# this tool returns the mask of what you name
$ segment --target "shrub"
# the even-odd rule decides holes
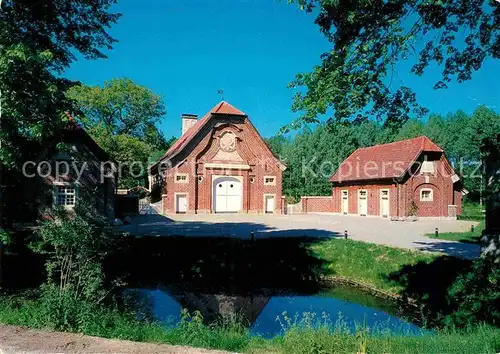
[[[459,276],[449,290],[449,297],[451,302],[458,305],[456,311],[449,315],[446,319],[446,324],[451,325],[464,326],[484,322],[500,326],[500,268],[492,259],[482,258],[474,262],[473,269],[469,272]]]
[[[103,258],[114,242],[111,230],[106,221],[97,215],[89,212],[90,208],[81,207],[73,213],[63,209],[56,209],[42,222],[34,240],[29,245],[34,251],[48,256],[45,265],[47,273],[47,278],[40,290],[41,315],[47,327],[60,330],[87,332],[89,324],[95,323],[96,317],[103,311],[102,304],[110,292],[104,287],[104,277],[102,267]]]

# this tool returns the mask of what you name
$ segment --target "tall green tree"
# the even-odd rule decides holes
[[[96,86],[76,85],[67,91],[68,97],[73,100],[78,111],[82,114],[81,119],[85,126],[90,129],[99,124],[103,124],[110,134],[115,135],[125,134],[148,139],[150,143],[161,137],[155,125],[165,113],[165,106],[161,97],[145,87],[137,84],[127,78],[119,78],[106,81],[103,87]]]
[[[33,205],[33,192],[25,188],[19,188],[19,169],[26,160],[37,161],[54,150],[61,137],[60,131],[65,125],[64,112],[71,109],[71,104],[65,98],[65,92],[71,83],[60,75],[79,55],[91,59],[106,57],[103,50],[111,49],[115,41],[107,32],[108,28],[116,22],[121,15],[110,12],[110,8],[117,0],[90,1],[86,0],[50,0],[40,1],[2,0],[0,4],[0,207],[0,258],[3,251],[3,243],[7,241],[6,230],[14,220],[5,218],[3,210],[11,203],[21,204],[29,199]]]
[[[70,83],[58,75],[74,61],[77,54],[93,59],[106,57],[102,50],[111,49],[115,40],[107,33],[107,29],[118,20],[120,14],[110,13],[110,7],[116,0],[102,0],[98,2],[83,0],[67,1],[63,0],[27,1],[4,0],[1,5],[0,14],[0,68],[1,140],[0,163],[3,168],[17,168],[26,158],[33,159],[35,150],[41,155],[57,143],[58,131],[64,124],[61,118],[64,111],[70,109],[70,104],[63,96]],[[25,147],[31,143],[36,144],[37,148]]]
[[[398,65],[401,61],[410,60],[412,74],[422,76],[430,65],[441,69],[441,76],[436,79],[433,89],[444,89],[453,80],[461,82],[471,79],[474,72],[478,70],[487,57],[500,58],[500,7],[495,0],[313,0],[287,0],[298,4],[304,11],[317,13],[315,22],[332,46],[331,50],[321,56],[321,62],[310,73],[299,73],[289,87],[298,89],[293,102],[293,110],[303,112],[302,117],[288,128],[294,128],[305,122],[316,122],[319,115],[329,114],[329,121],[360,120],[376,117],[388,124],[398,127],[412,116],[421,117],[428,111],[420,105],[414,92],[399,80]]]
[[[172,143],[172,139],[167,140],[156,126],[166,111],[162,97],[154,93],[149,89],[135,83],[127,77],[106,81],[102,87],[96,86],[76,85],[67,90],[67,97],[72,101],[80,120],[86,129],[98,144],[106,150],[113,159],[119,163],[119,187],[124,188],[131,188],[139,185],[144,187],[147,183],[147,166],[151,156],[161,156]]]

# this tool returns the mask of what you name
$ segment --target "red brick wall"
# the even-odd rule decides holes
[[[282,214],[282,171],[269,149],[248,119],[219,116],[211,120],[198,136],[194,138],[184,151],[172,159],[173,168],[168,169],[165,179],[163,194],[163,207],[165,213],[175,213],[175,193],[188,193],[188,213],[209,213],[213,211],[213,179],[217,176],[235,176],[242,181],[242,212],[251,213],[263,213],[265,208],[264,203],[264,194],[274,195],[275,201],[275,214]],[[214,158],[219,151],[219,139],[222,133],[228,131],[232,132],[237,138],[236,151],[242,160],[218,160]],[[234,164],[244,164],[249,165],[251,169],[229,169],[225,170],[205,167],[205,163]],[[188,173],[188,183],[175,183],[174,178],[176,173]],[[267,175],[275,177],[275,185],[264,185],[264,179]]]
[[[462,197],[463,199],[462,191],[456,190],[454,192],[454,205],[457,205],[457,215],[461,215],[462,213]]]
[[[454,186],[451,178],[451,172],[446,158],[442,155],[435,160],[435,174],[422,174],[418,173],[399,184],[388,182],[381,182],[369,184],[341,185],[332,187],[333,203],[333,212],[340,213],[341,209],[342,190],[347,190],[349,195],[349,214],[358,214],[358,196],[359,190],[366,190],[368,195],[368,215],[379,216],[381,212],[381,189],[389,189],[390,217],[398,216],[403,217],[407,215],[413,200],[418,207],[418,216],[423,217],[448,217],[448,205],[457,205],[457,215],[461,214],[462,207],[461,192],[454,190]],[[420,193],[423,188],[427,188],[433,190],[433,201],[420,201]]]
[[[405,214],[414,200],[418,208],[418,216],[423,217],[448,217],[448,205],[453,205],[454,201],[454,196],[453,183],[451,179],[451,173],[448,169],[448,164],[443,155],[439,159],[435,160],[435,174],[422,174],[418,173],[413,177],[409,178],[406,182],[406,199],[405,201],[406,209],[401,211]],[[433,201],[421,201],[421,193],[422,189],[429,189],[433,191]]]
[[[366,190],[368,198],[368,215],[378,216],[381,212],[381,204],[380,197],[382,188],[383,189],[389,190],[389,195],[390,215],[394,215],[396,212],[396,189],[394,185],[390,184],[357,184],[359,185],[336,186],[332,188],[333,200],[333,212],[337,213],[341,213],[342,191],[347,190],[348,192],[348,198],[349,204],[348,206],[349,214],[359,214],[358,209],[358,196],[360,190]]]
[[[332,196],[305,196],[301,198],[302,208],[303,213],[327,212],[334,212],[333,204],[333,200]]]

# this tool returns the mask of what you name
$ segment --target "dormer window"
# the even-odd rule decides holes
[[[434,161],[428,161],[428,159],[427,155],[424,155],[424,161],[422,162],[421,171],[422,175],[424,173],[434,174],[435,170]]]

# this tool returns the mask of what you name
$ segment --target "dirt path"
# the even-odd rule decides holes
[[[157,353],[180,354],[230,354],[227,352],[216,351],[180,346],[174,346],[163,344],[144,343],[120,340],[107,339],[77,334],[28,329],[23,327],[4,325],[0,325],[0,353],[91,353]]]

